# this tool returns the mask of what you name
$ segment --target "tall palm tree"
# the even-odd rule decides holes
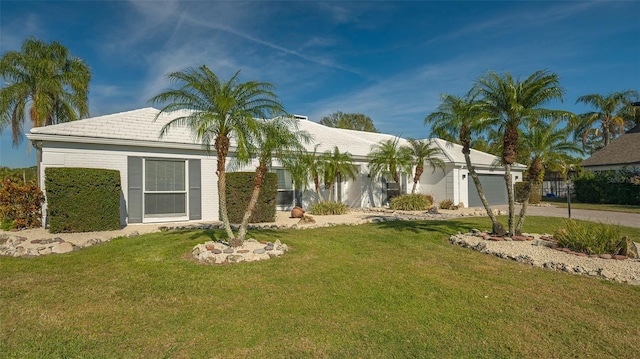
[[[467,168],[477,190],[480,199],[492,223],[492,233],[499,235],[504,235],[506,231],[495,215],[484,193],[483,188],[477,173],[470,159],[471,145],[474,136],[486,130],[483,120],[486,117],[482,110],[481,106],[475,99],[473,93],[468,93],[464,97],[460,97],[452,95],[442,95],[440,104],[437,111],[429,115],[425,119],[425,124],[431,124],[433,133],[444,139],[448,139],[451,142],[459,142],[462,146],[462,150]]]
[[[541,107],[552,100],[563,100],[563,90],[559,85],[559,77],[555,74],[544,71],[536,71],[524,80],[515,79],[508,73],[501,75],[492,70],[476,82],[475,89],[480,97],[483,109],[487,114],[490,121],[495,127],[499,128],[503,135],[503,141],[501,162],[505,169],[505,182],[507,189],[509,208],[508,230],[510,235],[514,234],[515,229],[514,216],[515,218],[513,182],[511,176],[511,167],[516,161],[518,153],[519,135],[519,127],[528,121],[561,113],[558,111],[553,111]]]
[[[242,245],[245,239],[249,220],[255,208],[266,174],[269,171],[273,157],[282,158],[293,152],[305,150],[302,144],[310,142],[310,136],[308,133],[299,131],[297,122],[293,118],[285,117],[281,117],[270,121],[259,122],[258,130],[257,136],[253,136],[251,146],[251,154],[258,158],[258,165],[255,172],[254,187],[240,226],[237,237],[230,244],[236,247]]]
[[[235,238],[230,225],[226,204],[226,161],[230,148],[231,135],[236,141],[236,157],[241,160],[249,157],[250,138],[258,133],[259,119],[272,118],[286,113],[279,101],[272,84],[259,81],[239,82],[239,70],[227,81],[222,80],[204,65],[197,68],[189,68],[185,70],[168,74],[167,78],[178,86],[178,88],[165,91],[153,97],[150,102],[164,105],[155,117],[156,121],[162,113],[183,109],[192,110],[186,115],[176,117],[162,127],[160,137],[166,135],[172,127],[188,126],[207,151],[211,150],[212,143],[216,152],[217,160],[218,191],[220,212],[226,233],[230,241]]]
[[[0,90],[0,130],[5,126],[11,126],[13,145],[17,146],[22,140],[23,127],[27,117],[27,113],[34,127],[38,127],[76,120],[89,115],[88,104],[88,94],[91,72],[88,66],[80,59],[71,55],[66,47],[57,42],[48,44],[41,40],[30,37],[22,43],[21,51],[8,51],[0,59],[0,76],[6,84]],[[38,166],[41,161],[41,154],[38,150],[37,157]]]
[[[402,193],[402,186],[400,182],[400,174],[410,174],[412,169],[413,159],[410,150],[405,147],[399,146],[399,137],[380,142],[372,146],[371,150],[368,155],[369,167],[372,176],[377,176],[385,173],[389,173],[396,184],[398,184],[400,192]]]
[[[538,121],[530,123],[523,135],[522,147],[528,158],[527,179],[528,184],[525,191],[518,222],[515,229],[516,233],[521,232],[531,194],[534,188],[540,185],[544,178],[545,167],[557,167],[563,164],[567,156],[571,153],[576,153],[580,154],[582,152],[575,142],[568,139],[571,132],[571,127],[560,127],[561,118],[556,118],[548,123],[542,121]]]
[[[357,169],[353,162],[353,158],[349,152],[340,152],[337,146],[331,151],[327,151],[322,154],[321,159],[323,163],[322,167],[324,171],[324,177],[325,187],[329,189],[327,201],[333,201],[333,194],[334,186],[337,181],[354,180],[356,179]]]
[[[418,183],[424,171],[425,162],[426,163],[433,168],[433,173],[439,167],[444,173],[445,167],[445,163],[439,156],[443,155],[443,154],[440,148],[436,146],[432,146],[433,142],[430,140],[419,140],[410,138],[408,139],[409,145],[405,147],[409,152],[413,160],[412,166],[413,164],[415,167],[415,173],[413,179],[413,185],[411,193],[414,194]]]
[[[631,106],[631,102],[638,97],[638,92],[630,90],[626,91],[616,92],[607,95],[595,94],[591,94],[582,96],[577,99],[576,103],[583,103],[590,106],[596,110],[579,115],[575,131],[574,136],[582,138],[583,147],[585,147],[589,134],[594,132],[596,136],[601,135],[602,137],[604,146],[608,145],[614,135],[623,133],[625,126],[625,114]]]

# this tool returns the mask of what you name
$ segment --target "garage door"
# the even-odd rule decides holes
[[[478,175],[483,188],[484,194],[490,205],[499,205],[508,204],[508,198],[503,175]],[[469,196],[469,207],[481,207],[483,206],[477,191],[475,184],[471,178],[468,182],[469,186],[468,192]]]

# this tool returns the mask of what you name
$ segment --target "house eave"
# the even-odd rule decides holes
[[[25,135],[31,142],[52,142],[75,143],[116,146],[124,146],[139,147],[172,149],[191,150],[203,150],[202,145],[198,144],[168,142],[152,141],[145,141],[125,139],[102,138],[96,137],[58,135],[34,133],[30,133]]]

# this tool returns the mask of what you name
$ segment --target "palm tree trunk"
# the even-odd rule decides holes
[[[411,194],[415,194],[416,188],[417,188],[417,184],[419,181],[424,170],[424,167],[422,166],[417,166],[416,168],[416,172],[414,176],[412,189]]]
[[[313,179],[314,181],[315,191],[318,197],[318,201],[321,202],[323,201],[323,198],[320,191],[319,184],[319,178],[316,174]]]
[[[522,207],[520,211],[519,216],[518,222],[515,228],[515,232],[518,236],[522,234],[522,229],[524,222],[528,205],[530,200],[530,198],[533,188],[533,183],[530,179],[527,186],[525,190],[524,197],[522,203]]]
[[[528,184],[526,188],[523,200],[518,222],[515,229],[515,233],[519,235],[522,233],[522,229],[527,209],[534,186],[538,185],[543,181],[544,175],[544,168],[542,163],[540,160],[534,159],[529,167],[528,172]]]
[[[492,233],[496,235],[502,235],[506,234],[506,231],[493,212],[485,196],[478,176],[476,172],[474,167],[472,166],[469,153],[470,153],[469,149],[463,149],[463,151],[467,167],[469,171],[469,174],[473,181],[476,187],[481,201],[492,223]]]
[[[220,207],[220,213],[225,231],[230,241],[234,239],[235,237],[231,228],[227,210],[226,191],[226,159],[229,147],[229,139],[225,136],[218,136],[215,141],[215,145],[218,159],[217,160],[217,169],[216,173],[218,176],[218,192]]]
[[[515,209],[514,198],[513,183],[511,175],[511,164],[505,163],[504,168],[505,166],[505,174],[504,176],[507,189],[509,211],[508,216],[508,235],[512,236],[515,232]]]
[[[263,185],[265,176],[267,172],[267,167],[265,163],[261,163],[256,170],[254,182],[254,188],[249,202],[246,210],[243,217],[239,230],[238,235],[231,244],[235,247],[241,246],[246,238],[248,224],[251,216],[254,210],[259,197],[260,192]]]

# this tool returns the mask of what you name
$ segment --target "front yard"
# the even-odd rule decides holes
[[[0,358],[59,358],[64,357],[123,358],[274,358],[289,357],[364,358],[449,357],[488,358],[511,357],[548,358],[583,357],[636,357],[640,326],[640,287],[545,270],[509,261],[448,244],[448,235],[473,228],[490,228],[486,217],[445,221],[389,222],[356,226],[341,226],[309,230],[263,231],[249,233],[258,240],[280,240],[293,248],[283,257],[259,262],[217,266],[200,265],[185,259],[194,245],[223,234],[215,231],[167,232],[120,239],[72,253],[31,258],[0,258]],[[527,217],[527,232],[552,232],[562,223],[560,218]],[[624,228],[625,234],[640,239],[640,228]]]

